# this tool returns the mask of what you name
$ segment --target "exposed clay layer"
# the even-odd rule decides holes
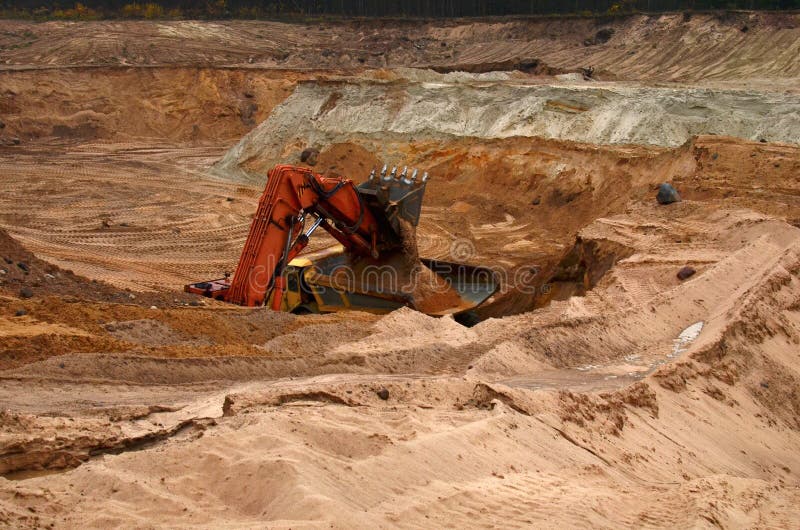
[[[756,141],[800,143],[800,104],[796,95],[667,87],[654,88],[616,84],[576,82],[526,84],[513,79],[484,82],[471,77],[461,81],[448,81],[441,76],[428,76],[434,79],[390,82],[301,83],[287,99],[277,106],[269,117],[234,146],[216,166],[215,171],[220,177],[260,180],[260,172],[287,156],[297,157],[305,144],[325,148],[338,143],[350,142],[371,151],[377,156],[404,165],[410,162],[390,159],[413,137],[416,143],[444,142],[474,139],[480,141],[508,138],[543,138],[597,144],[638,144],[678,147],[696,135],[711,134],[736,137]]]

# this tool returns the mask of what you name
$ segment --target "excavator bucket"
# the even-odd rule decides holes
[[[379,175],[374,168],[368,180],[358,186],[358,191],[364,202],[376,218],[389,225],[396,234],[400,234],[400,219],[404,220],[413,226],[417,226],[421,212],[423,199],[428,179],[427,172],[418,179],[418,171],[414,170],[409,178],[407,166],[398,175],[396,166],[388,173],[385,165]]]

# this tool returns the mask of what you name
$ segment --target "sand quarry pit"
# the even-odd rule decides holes
[[[0,527],[204,527],[357,528],[366,527],[725,527],[792,528],[800,518],[800,123],[799,15],[735,13],[622,17],[614,20],[489,20],[387,24],[368,20],[304,25],[269,22],[0,22],[0,409]],[[476,311],[481,323],[471,327],[404,308],[385,315],[351,312],[304,316],[227,305],[184,294],[181,287],[234,269],[269,168],[276,163],[296,163],[309,146],[319,150],[314,170],[361,180],[382,163],[415,166],[432,174],[417,232],[420,256],[492,267],[503,274],[503,288]],[[666,206],[654,200],[660,182],[672,182],[684,200]],[[615,29],[607,43],[583,44],[604,27]],[[314,237],[310,250],[325,249],[333,240]],[[587,65],[595,66],[595,81],[576,74]]]

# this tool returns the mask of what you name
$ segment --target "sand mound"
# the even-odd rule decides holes
[[[1,293],[20,298],[40,298],[49,296],[70,297],[74,299],[132,304],[146,306],[185,303],[195,298],[181,293],[133,293],[128,290],[124,291],[106,283],[81,276],[38,258],[4,230],[0,229],[0,288]]]
[[[372,326],[371,333],[359,340],[336,347],[333,352],[366,355],[367,365],[376,370],[398,372],[438,371],[445,367],[455,370],[462,369],[469,361],[473,353],[470,344],[476,336],[449,317],[439,318],[431,317],[404,307],[380,319]]]
[[[72,271],[67,271],[37,258],[4,230],[0,229],[0,257],[4,260],[0,264],[0,291],[12,296],[23,297],[58,295],[76,296],[90,300],[129,301],[128,295],[108,285],[75,275]]]

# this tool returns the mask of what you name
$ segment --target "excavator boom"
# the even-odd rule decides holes
[[[283,272],[287,265],[308,243],[310,234],[318,227],[322,227],[343,245],[348,252],[378,259],[383,252],[394,250],[401,246],[400,221],[404,220],[415,226],[418,222],[427,176],[417,182],[416,171],[409,180],[406,169],[398,176],[395,168],[388,176],[385,167],[379,176],[373,171],[368,181],[357,188],[350,179],[323,176],[301,167],[278,165],[271,170],[232,280],[217,280],[188,285],[185,290],[244,306],[261,306],[273,294],[273,309],[279,309],[284,283]],[[305,227],[309,218],[313,219],[311,226]]]

